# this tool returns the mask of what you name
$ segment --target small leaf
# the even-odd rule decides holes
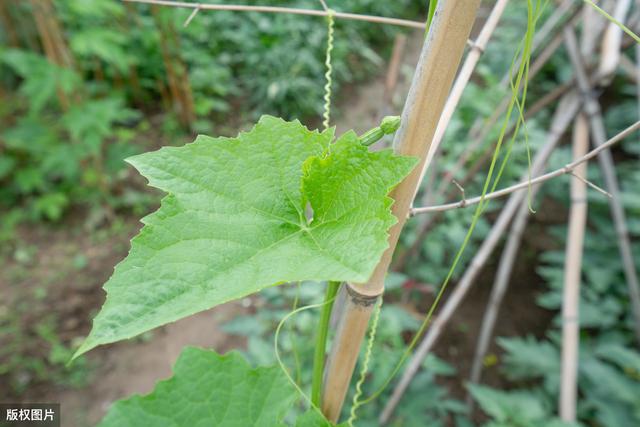
[[[115,402],[98,427],[146,427],[150,426],[195,427],[213,426],[222,427],[265,427],[284,426],[283,418],[299,398],[298,393],[289,382],[279,367],[265,367],[251,368],[239,353],[234,352],[224,355],[219,355],[212,351],[187,346],[177,360],[172,377],[157,384],[152,392],[145,396],[137,395]],[[309,412],[298,419],[297,427],[328,427],[332,425],[316,412]]]
[[[394,155],[391,150],[371,152],[360,144],[355,132],[348,132],[332,145],[333,129],[320,133],[310,131],[299,123],[264,116],[252,130],[235,138],[214,138],[199,136],[194,143],[181,147],[169,147],[130,158],[129,162],[148,178],[151,185],[170,193],[162,200],[161,209],[141,220],[146,225],[132,241],[130,253],[116,268],[114,274],[105,285],[107,299],[78,355],[96,346],[132,337],[153,328],[280,283],[307,280],[367,281],[388,243],[387,229],[398,220],[389,212],[392,201],[386,194],[411,171],[416,159]],[[313,218],[307,219],[307,205],[313,210]]]

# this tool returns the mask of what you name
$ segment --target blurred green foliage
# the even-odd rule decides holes
[[[44,40],[34,28],[34,11],[29,2],[7,2],[4,8],[12,27],[0,32],[0,81],[6,101],[0,109],[0,210],[6,219],[0,230],[0,239],[10,237],[14,223],[26,220],[58,221],[74,205],[129,207],[145,199],[121,197],[130,185],[124,158],[158,144],[157,139],[175,140],[192,131],[223,134],[231,132],[263,114],[272,114],[287,118],[299,118],[312,123],[322,108],[326,22],[316,17],[294,15],[203,11],[184,29],[183,24],[190,13],[190,9],[158,8],[113,0],[54,0],[55,20],[61,29],[73,67],[60,67],[49,61],[43,51]],[[336,42],[333,55],[335,90],[338,94],[341,87],[378,73],[396,28],[354,21],[336,23]],[[414,0],[383,2],[368,0],[348,0],[335,5],[336,9],[358,13],[414,18],[423,7]],[[181,128],[176,117],[173,89],[191,93],[195,115],[187,129]],[[259,4],[312,8],[320,6],[314,0],[286,1],[265,0]],[[161,112],[160,136],[150,127],[149,117]],[[183,80],[179,89],[169,76],[170,71]],[[17,41],[9,38],[10,29],[18,34]],[[183,63],[186,67],[186,75],[178,73]],[[60,99],[69,99],[69,106],[62,105]]]

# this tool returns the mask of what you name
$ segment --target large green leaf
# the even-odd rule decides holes
[[[397,221],[389,209],[392,201],[386,194],[409,173],[416,163],[415,159],[393,155],[391,150],[372,152],[360,144],[354,131],[348,132],[332,144],[333,129],[321,133],[310,131],[299,123],[264,116],[252,130],[233,138],[199,136],[194,143],[179,147],[169,147],[130,158],[129,162],[148,178],[151,185],[169,193],[162,201],[160,209],[142,220],[145,226],[132,241],[130,252],[105,285],[107,300],[94,321],[93,328],[77,355],[99,345],[129,338],[156,327],[279,283],[302,280],[330,280],[366,282],[387,245],[387,229]]]
[[[174,375],[169,379],[159,382],[151,393],[145,396],[136,395],[113,404],[98,427],[202,427],[206,426],[229,427],[273,427],[284,426],[283,419],[300,396],[279,367],[265,367],[251,368],[239,353],[234,352],[221,356],[212,351],[187,346],[182,352],[174,367]],[[328,427],[332,425],[315,411],[310,411],[297,420],[296,427]]]

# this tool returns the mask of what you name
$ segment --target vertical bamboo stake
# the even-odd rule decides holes
[[[431,144],[425,165],[431,164],[439,153],[439,148],[447,128],[469,81],[487,45],[497,26],[509,0],[498,0],[475,41],[471,43],[471,49],[467,55],[448,97]],[[416,253],[419,243],[430,229],[431,222],[428,217],[422,220],[414,245],[408,250],[400,255],[398,263],[404,265],[405,261]],[[430,182],[425,195],[425,204],[429,204],[436,200],[437,196],[433,194],[434,179],[438,172],[434,167],[430,178]],[[423,182],[427,169],[426,165],[422,170],[419,182]],[[420,189],[417,185],[416,192]]]
[[[374,305],[370,303],[383,293],[385,277],[402,228],[406,220],[427,154],[440,116],[459,64],[479,6],[480,0],[440,0],[426,39],[403,112],[402,124],[395,137],[394,148],[397,153],[419,157],[421,161],[411,174],[392,192],[391,197],[395,200],[392,210],[399,222],[390,229],[389,247],[380,260],[368,283],[362,284],[347,284],[349,297],[338,326],[326,369],[322,403],[322,411],[330,421],[337,421],[352,376],[368,321]]]
[[[587,215],[587,185],[585,181],[574,179],[571,182],[571,202],[567,240],[564,279],[563,303],[562,308],[562,350],[560,394],[559,399],[560,417],[564,422],[571,423],[576,421],[577,381],[579,336],[579,307],[582,258],[585,227]],[[586,118],[583,114],[579,114],[574,127],[573,148],[573,156],[575,160],[587,154],[589,143],[589,126]],[[579,165],[574,172],[579,176],[586,178],[587,172],[587,162]]]
[[[415,375],[421,366],[424,359],[431,350],[448,322],[472,285],[476,277],[498,244],[507,227],[510,223],[516,210],[526,198],[527,191],[520,191],[512,194],[502,210],[498,218],[472,260],[469,266],[442,308],[432,322],[430,328],[412,357],[393,393],[380,416],[382,424],[388,420]],[[565,129],[573,119],[578,109],[578,101],[575,96],[569,96],[557,108],[554,122],[548,136],[548,141],[536,155],[531,170],[532,176],[537,176],[543,172],[547,161]],[[523,181],[528,180],[528,170],[523,177]]]
[[[508,0],[498,0],[492,10],[488,18],[475,42],[471,43],[471,48],[459,72],[438,123],[434,137],[427,158],[426,165],[430,164],[444,137],[445,132],[456,109],[464,91],[479,60],[496,28],[501,17],[508,3]],[[420,183],[424,178],[426,168],[421,171]]]
[[[604,150],[598,156],[598,162],[604,178],[606,189],[611,195],[609,205],[616,232],[618,248],[620,252],[623,268],[628,288],[634,323],[634,330],[638,343],[640,343],[640,285],[636,270],[627,226],[626,216],[621,201],[619,186],[612,156],[610,150]],[[575,70],[577,81],[584,100],[584,107],[589,119],[593,143],[598,147],[606,141],[606,132],[599,103],[591,93],[591,87],[582,60],[575,35],[571,29],[565,29],[565,39],[570,58]]]
[[[398,33],[395,38],[391,57],[386,75],[382,106],[380,110],[380,118],[389,115],[393,104],[393,97],[397,84],[402,59],[407,41],[407,38],[404,34]]]
[[[621,44],[623,32],[619,26],[613,23],[609,23],[604,34],[601,46],[601,59],[599,63],[598,76],[604,79],[608,84],[612,79],[620,60],[621,52]],[[631,6],[631,0],[618,0],[612,16],[620,22],[624,22],[627,14]]]

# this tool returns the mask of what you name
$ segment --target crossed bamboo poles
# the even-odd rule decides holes
[[[572,37],[572,22],[553,40],[565,40],[576,75],[577,88],[570,94],[565,96],[565,105],[560,105],[546,144],[538,154],[538,161],[556,144],[559,137],[569,126],[578,111],[576,107],[577,95],[582,99],[591,129],[596,148],[563,168],[546,174],[536,179],[523,178],[524,182],[486,196],[487,198],[498,197],[569,172],[576,177],[578,184],[573,185],[572,193],[582,193],[582,188],[592,184],[573,170],[597,155],[602,169],[615,225],[635,322],[635,332],[640,342],[640,297],[636,272],[632,257],[624,212],[621,205],[616,175],[610,152],[606,149],[619,137],[623,137],[638,129],[640,123],[636,123],[622,133],[606,142],[606,135],[599,105],[591,93],[592,81],[605,84],[617,67],[622,39],[621,30],[616,26],[608,24],[599,67],[591,79],[587,74],[576,43]],[[520,198],[514,193],[501,212],[492,229],[432,325],[409,364],[380,417],[381,422],[388,421],[393,411],[425,357],[433,348],[445,325],[461,302],[480,269],[484,265],[511,221],[511,216],[515,214],[511,233],[502,257],[483,323],[472,367],[471,382],[478,382],[481,374],[482,362],[490,340],[500,304],[505,293],[515,258],[529,214],[523,192]],[[559,406],[561,418],[566,421],[575,421],[577,386],[578,309],[579,273],[582,247],[581,226],[582,218],[586,213],[586,206],[577,207],[573,205],[571,219],[571,235],[568,240],[565,288],[565,299],[563,305],[563,351],[561,389]],[[412,209],[414,213],[438,212],[479,202],[479,198],[439,206]],[[578,118],[576,124],[576,140],[585,139],[585,120]],[[622,21],[629,5],[620,2],[615,12],[617,20]],[[591,32],[591,46],[586,48],[586,53],[593,49],[598,32]],[[567,105],[569,96],[573,96],[573,107]],[[534,162],[533,170],[539,169]],[[552,43],[553,49],[557,48],[556,43]],[[575,150],[578,154],[584,150]],[[516,213],[519,204],[520,210]]]
[[[545,145],[537,154],[532,169],[533,178],[525,176],[521,183],[486,195],[442,205],[415,208],[410,207],[427,167],[437,155],[447,127],[462,93],[499,21],[508,0],[498,0],[478,39],[470,44],[471,49],[449,96],[441,92],[451,87],[452,81],[420,67],[446,57],[444,68],[456,70],[461,54],[460,43],[465,42],[479,3],[474,0],[465,4],[466,10],[456,9],[456,0],[441,0],[432,33],[423,52],[405,108],[403,126],[394,143],[396,150],[404,154],[416,154],[422,158],[420,176],[411,176],[394,191],[394,212],[401,221],[391,231],[390,246],[368,285],[346,284],[350,293],[342,313],[326,373],[323,410],[329,419],[336,421],[353,371],[370,312],[366,307],[382,293],[384,280],[398,236],[407,216],[463,208],[482,201],[509,195],[509,199],[474,259],[422,341],[381,416],[381,421],[387,421],[423,359],[433,347],[443,328],[470,288],[479,270],[485,263],[510,224],[512,231],[499,267],[498,276],[485,317],[472,370],[472,381],[479,381],[481,369],[479,362],[486,352],[500,304],[508,285],[510,273],[529,214],[523,189],[531,188],[533,193],[538,189],[537,184],[565,174],[574,175],[573,193],[583,193],[587,185],[609,196],[636,323],[636,333],[640,342],[640,294],[616,178],[614,166],[608,148],[640,128],[640,121],[607,141],[599,105],[591,93],[592,84],[605,84],[620,63],[620,45],[624,39],[618,27],[596,19],[583,44],[587,52],[594,49],[601,30],[606,30],[598,72],[593,77],[587,75],[571,29],[579,17],[570,0],[563,0],[534,41],[539,46],[547,35],[568,17],[567,30],[551,39],[532,65],[529,77],[533,77],[564,41],[568,48],[576,76],[571,82],[560,86],[547,94],[531,109],[537,111],[562,97]],[[560,405],[562,418],[568,421],[575,419],[575,376],[577,336],[576,262],[581,256],[581,244],[574,243],[568,248],[567,269],[567,298],[563,309],[566,341],[563,345],[563,386]],[[216,5],[163,0],[123,0],[133,2],[193,9],[185,26],[202,10],[228,10],[327,16],[330,12],[338,19],[348,19],[423,29],[425,24],[421,22],[329,11],[323,2],[323,10],[237,5]],[[580,99],[584,103],[587,118],[579,114],[575,126],[576,159],[558,170],[541,175],[547,160],[580,109]],[[504,101],[489,121],[483,125],[480,121],[470,130],[474,142],[467,152],[471,153],[482,143],[508,104]],[[597,156],[602,170],[608,192],[590,183],[584,176],[584,163]],[[630,0],[621,0],[613,14],[618,21],[623,21],[630,4]],[[444,53],[442,37],[457,30],[453,52]],[[586,120],[590,125],[596,148],[585,154]],[[434,106],[426,105],[423,99],[427,88],[440,89]],[[576,206],[574,236],[579,236],[585,210]],[[454,174],[450,172],[438,190],[438,195],[443,195]],[[421,227],[418,241],[429,231],[432,221]],[[488,157],[485,153],[472,169],[474,174]],[[455,172],[463,167],[469,157],[464,156],[457,164]],[[418,123],[418,115],[425,124]]]

